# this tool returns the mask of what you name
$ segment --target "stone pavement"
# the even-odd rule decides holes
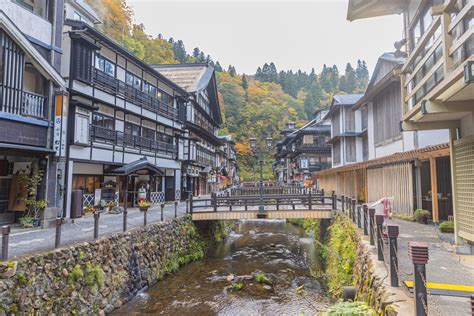
[[[12,227],[12,231],[9,242],[9,260],[14,260],[26,255],[50,250],[54,249],[55,237],[56,228],[44,229],[30,229],[26,230],[18,227]],[[70,219],[62,226],[61,243],[62,247],[75,243],[89,241],[93,240],[94,222],[92,214],[74,220]],[[109,234],[122,232],[123,226],[123,213],[119,214],[113,214],[101,213],[99,221],[99,238]],[[138,208],[128,208],[128,229],[143,226],[143,215]],[[155,206],[149,209],[147,216],[147,224],[161,221],[161,212],[160,206]],[[175,208],[174,203],[165,204],[164,213],[164,219],[167,220],[174,218],[175,214]],[[178,205],[178,216],[183,216],[186,212],[186,202],[180,202]]]

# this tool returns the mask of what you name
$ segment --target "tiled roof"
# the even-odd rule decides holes
[[[212,76],[213,72],[213,67],[206,64],[176,64],[172,65],[152,65],[153,68],[166,77],[184,89],[189,93],[195,92],[201,90],[205,88],[209,82]]]
[[[356,103],[359,99],[363,97],[363,94],[338,94],[334,96],[333,104],[336,105],[352,105]]]

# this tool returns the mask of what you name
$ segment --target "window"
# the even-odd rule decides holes
[[[157,95],[157,88],[151,84],[145,81],[143,83],[143,92],[144,92],[149,95],[153,97],[156,97]]]
[[[355,112],[349,108],[345,110],[345,132],[355,131]]]
[[[99,55],[96,55],[95,67],[100,70],[106,73],[111,76],[115,77],[115,64],[110,61],[107,59]]]
[[[93,113],[92,120],[92,125],[102,127],[104,128],[113,130],[114,128],[114,118],[98,113]]]
[[[16,3],[27,10],[43,18],[47,18],[48,6],[48,1],[46,0],[15,0]]]
[[[312,144],[314,143],[314,139],[313,135],[303,135],[303,144]]]
[[[140,136],[140,126],[127,122],[125,122],[125,126],[124,133],[127,135]]]
[[[335,164],[339,164],[341,161],[341,143],[342,142],[338,141],[334,143],[333,148],[333,156],[334,162]]]
[[[141,79],[129,72],[127,72],[126,75],[126,84],[127,84],[137,89],[141,90]]]
[[[160,90],[158,90],[157,93],[157,98],[163,103],[169,107],[173,107],[173,97],[166,93]]]
[[[399,87],[396,85],[392,85],[388,91],[379,95],[375,98],[373,103],[374,119],[374,138],[375,146],[385,141],[391,140],[400,135],[400,131],[399,122],[401,118],[401,109],[400,105],[401,101],[401,96],[399,92]]]
[[[355,138],[350,138],[345,140],[347,141],[345,142],[346,146],[346,161],[349,162],[355,162],[356,160],[356,145]]]
[[[149,128],[142,127],[142,137],[153,140],[155,140],[155,131]]]
[[[92,64],[93,48],[83,41],[79,40],[75,40],[73,48],[74,57],[75,75],[75,79],[89,83],[91,82],[92,78]]]
[[[83,175],[74,175],[73,178],[73,190],[83,190],[84,194],[91,194],[95,193],[95,190],[101,188],[101,184],[103,181],[103,177],[101,176],[97,176],[91,175],[93,176]]]

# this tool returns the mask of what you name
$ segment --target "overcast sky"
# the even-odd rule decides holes
[[[213,1],[187,0],[127,0],[135,13],[135,22],[144,23],[147,33],[155,36],[161,32],[165,38],[183,39],[189,54],[196,46],[226,67],[230,64],[234,65],[239,73],[253,74],[258,66],[273,61],[279,70],[288,69],[309,71],[313,66],[318,73],[324,63],[329,65],[336,64],[342,72],[347,62],[356,63],[358,58],[366,60],[371,72],[378,57],[384,52],[393,50],[393,43],[402,38],[402,16],[391,16],[350,22],[346,21],[347,7],[347,0],[309,0],[303,1],[239,0],[217,0]]]

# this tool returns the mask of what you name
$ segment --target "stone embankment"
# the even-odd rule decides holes
[[[181,265],[204,256],[206,244],[191,220],[185,217],[132,230],[126,233],[116,234],[94,241],[79,244],[49,252],[26,257],[15,263],[0,263],[0,275],[4,275],[0,282],[0,315],[17,314],[66,315],[64,314],[89,315],[105,314],[112,311],[133,298],[138,291],[159,281],[165,274],[175,271]]]

